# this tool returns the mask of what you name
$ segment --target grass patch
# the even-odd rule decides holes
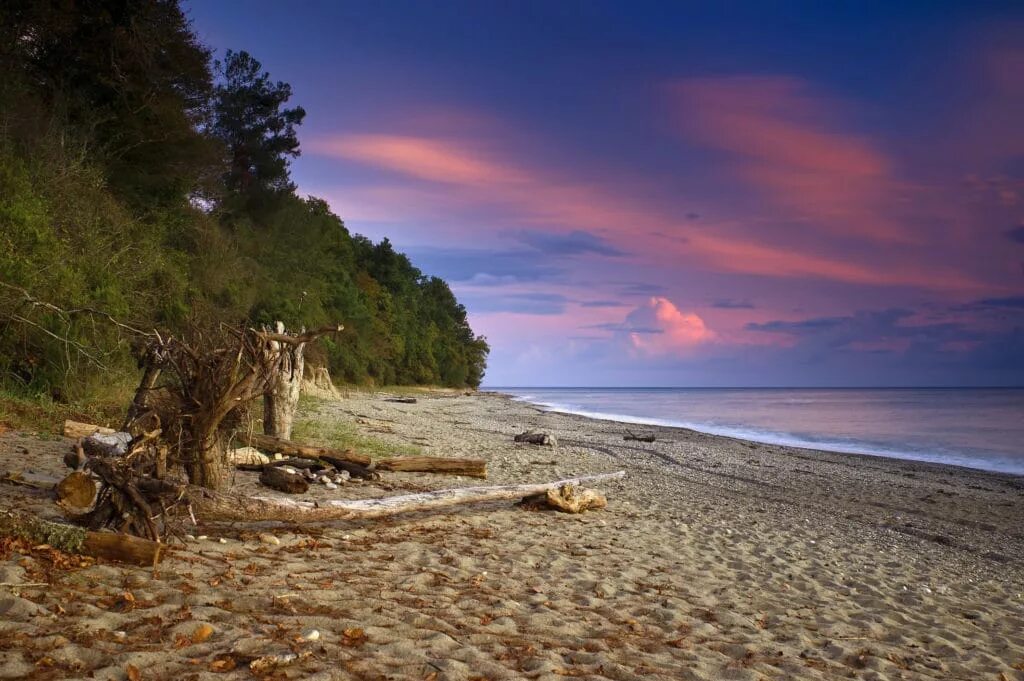
[[[292,438],[299,442],[341,449],[350,449],[377,458],[386,458],[392,456],[422,456],[424,453],[421,447],[410,444],[393,442],[382,438],[360,433],[358,424],[335,416],[328,416],[321,408],[324,400],[302,394],[293,427]]]
[[[425,385],[389,385],[383,386],[338,384],[338,389],[344,392],[414,397],[428,395],[461,394],[467,391],[467,388],[453,388],[441,386]]]
[[[57,437],[61,435],[64,421],[68,419],[116,428],[120,427],[132,398],[131,389],[115,388],[104,394],[69,402],[58,402],[46,395],[26,395],[0,389],[0,423],[15,430],[31,432],[41,435]]]

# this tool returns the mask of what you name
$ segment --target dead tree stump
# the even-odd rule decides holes
[[[280,354],[280,361],[276,363],[276,372],[269,378],[264,396],[264,434],[289,440],[301,390],[304,366],[305,343],[287,344],[271,340],[269,352]],[[277,321],[275,333],[283,335],[285,331],[283,322]]]

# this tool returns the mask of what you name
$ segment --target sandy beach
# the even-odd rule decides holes
[[[199,527],[157,570],[102,564],[55,565],[44,548],[25,555],[0,543],[0,678],[182,679],[254,678],[236,659],[294,653],[300,658],[265,675],[272,678],[469,680],[474,679],[849,679],[1024,679],[1024,478],[953,467],[757,444],[672,428],[642,428],[658,436],[654,444],[623,442],[624,425],[543,411],[497,394],[423,394],[414,405],[385,402],[380,394],[354,392],[339,400],[319,401],[309,418],[355,422],[359,430],[396,446],[417,446],[425,455],[485,458],[491,485],[549,480],[625,469],[627,477],[595,486],[608,496],[608,509],[577,515],[528,511],[504,501],[382,520],[296,527],[271,524]],[[0,470],[60,476],[69,442],[10,432],[0,436]],[[307,498],[358,498],[479,484],[476,480],[424,474],[389,473],[379,482],[349,482],[334,492],[315,485]],[[0,484],[0,504],[58,518],[48,491]],[[531,427],[557,436],[554,448],[512,443],[513,435]],[[236,473],[233,490],[257,493],[256,473]],[[320,634],[315,641],[300,640],[313,628]]]

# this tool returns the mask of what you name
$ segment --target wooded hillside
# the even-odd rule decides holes
[[[479,385],[489,346],[469,327],[465,312],[443,280],[425,276],[386,240],[379,243],[351,234],[323,200],[298,196],[289,175],[289,161],[300,153],[296,131],[306,112],[290,103],[290,86],[273,80],[249,53],[228,51],[220,63],[198,39],[176,0],[139,0],[108,3],[13,0],[0,4],[0,280],[64,308],[97,308],[140,327],[174,330],[244,320],[255,325],[281,319],[291,330],[343,321],[346,331],[320,347],[335,379],[357,383]],[[6,388],[70,398],[81,393],[100,370],[131,369],[130,350],[115,329],[89,314],[62,315],[30,303],[17,289],[0,287],[0,378]]]

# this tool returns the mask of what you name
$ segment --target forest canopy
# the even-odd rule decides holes
[[[279,319],[292,329],[342,322],[347,330],[321,345],[322,358],[337,380],[362,384],[425,384],[479,386],[489,346],[470,329],[465,310],[442,279],[426,276],[385,239],[379,243],[349,232],[323,199],[299,196],[289,174],[290,161],[301,153],[297,132],[306,112],[292,102],[289,84],[273,80],[253,54],[227,50],[222,62],[198,39],[177,0],[131,0],[69,3],[58,0],[9,0],[0,5],[0,283],[0,308],[13,312],[0,319],[0,382],[6,389],[71,397],[84,392],[100,371],[131,371],[131,350],[113,327],[97,322],[95,315],[28,314],[44,309],[27,301],[23,292],[69,309],[98,309],[138,326],[179,331],[222,323],[269,324]]]

